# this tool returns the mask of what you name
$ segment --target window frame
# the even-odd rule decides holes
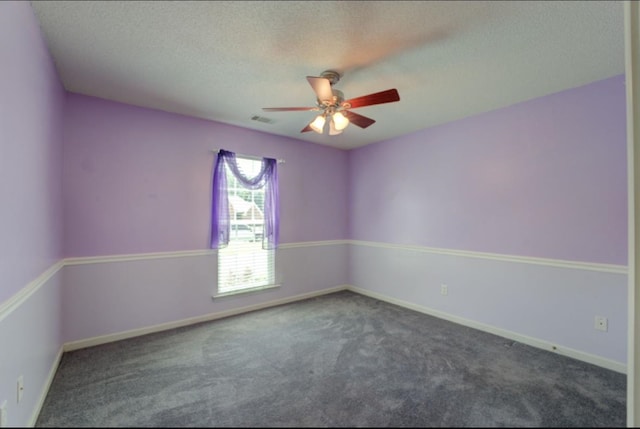
[[[216,266],[217,272],[215,291],[212,298],[218,298],[256,292],[279,287],[281,285],[276,282],[276,260],[275,249],[262,249],[262,239],[246,240],[239,239],[235,232],[240,230],[243,225],[255,233],[255,227],[261,222],[257,222],[252,208],[251,219],[237,219],[235,210],[231,221],[228,247],[218,249]],[[265,257],[265,263],[258,268],[258,272],[266,272],[267,278],[264,284],[250,284],[244,287],[228,283],[228,274],[220,274],[232,264],[229,260],[234,258],[238,259],[238,256],[250,258]],[[225,173],[227,177],[227,198],[241,198],[249,204],[254,205],[260,210],[264,212],[265,188],[252,190],[244,186],[237,180],[229,167],[225,164]],[[261,166],[261,160],[236,154],[236,160],[239,168],[245,167],[251,174],[259,174]],[[251,196],[251,201],[246,200],[238,195],[240,191]],[[262,193],[259,199],[262,203],[262,207],[256,203],[256,193]],[[264,235],[264,220],[262,220],[262,230]],[[225,258],[229,262],[225,266]],[[230,210],[233,204],[229,203]],[[237,271],[244,269],[240,267]],[[243,168],[243,173],[247,173]],[[252,229],[250,225],[255,225]]]

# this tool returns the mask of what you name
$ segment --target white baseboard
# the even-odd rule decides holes
[[[455,323],[499,336],[531,346],[549,351],[595,365],[624,374],[628,373],[626,364],[569,348],[562,347],[553,343],[519,334],[514,332],[466,319],[418,305],[408,302],[400,300],[351,285],[347,285],[345,289],[373,298],[426,314]]]
[[[133,330],[66,343],[62,346],[64,351],[71,351],[130,338],[219,319],[258,310],[346,290],[413,310],[455,323],[499,336],[531,346],[556,353],[621,373],[626,374],[627,368],[625,364],[573,349],[560,346],[549,342],[459,317],[373,292],[351,285],[341,285],[335,287],[309,293],[221,312]],[[59,357],[55,367],[59,361]]]
[[[254,305],[242,307],[235,309],[191,318],[133,330],[70,342],[64,344],[62,349],[66,352],[113,342],[121,340],[191,325],[237,315],[253,311],[267,308],[320,296],[348,289],[346,284],[335,287],[298,295]]]
[[[62,358],[63,353],[63,349],[61,346],[56,357],[50,369],[46,382],[41,391],[40,396],[36,405],[34,409],[31,417],[28,423],[28,427],[35,427],[39,415],[41,411],[53,381]]]

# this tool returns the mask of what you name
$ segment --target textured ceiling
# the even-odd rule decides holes
[[[198,1],[34,1],[33,6],[67,91],[193,116],[346,149],[357,147],[624,73],[623,2],[613,1]],[[262,112],[262,107],[315,106],[315,95],[305,76],[318,76],[329,68],[343,74],[336,86],[348,99],[396,87],[400,95],[400,102],[358,108],[353,111],[377,121],[365,130],[351,125],[338,137],[300,131],[316,116],[315,112]],[[257,115],[273,120],[270,124],[250,119]]]

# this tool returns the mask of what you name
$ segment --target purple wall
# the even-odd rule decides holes
[[[222,148],[244,154],[284,159],[285,163],[279,165],[281,208],[281,243],[343,239],[347,236],[348,153],[341,150],[195,118],[108,101],[76,94],[68,94],[64,124],[64,221],[65,257],[208,249],[212,165],[216,155],[210,150]]]
[[[62,158],[62,118],[65,94],[29,2],[4,2],[0,3],[0,232],[0,304],[11,297],[62,257],[62,213],[61,194]]]
[[[627,197],[625,96],[624,76],[618,76],[584,86],[518,104],[352,151],[349,156],[350,188],[350,235],[352,239],[462,250],[623,265],[627,264]]]

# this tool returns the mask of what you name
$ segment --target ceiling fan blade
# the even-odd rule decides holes
[[[274,112],[279,111],[307,111],[318,110],[318,108],[316,107],[273,107],[269,108],[261,108],[263,109],[261,110]]]
[[[317,77],[307,76],[307,79],[317,96],[318,100],[323,101],[331,101],[333,97],[333,93],[329,79],[321,77]]]
[[[345,100],[341,105],[351,105],[347,108],[357,108],[366,106],[386,103],[399,101],[400,99],[397,89],[391,89],[347,100]]]
[[[357,126],[362,128],[366,128],[376,122],[376,121],[372,119],[358,114],[350,111],[342,111],[343,115],[347,117],[351,123]]]
[[[312,128],[311,128],[309,123],[306,127],[301,130],[301,133],[308,132],[308,131],[312,131]]]

